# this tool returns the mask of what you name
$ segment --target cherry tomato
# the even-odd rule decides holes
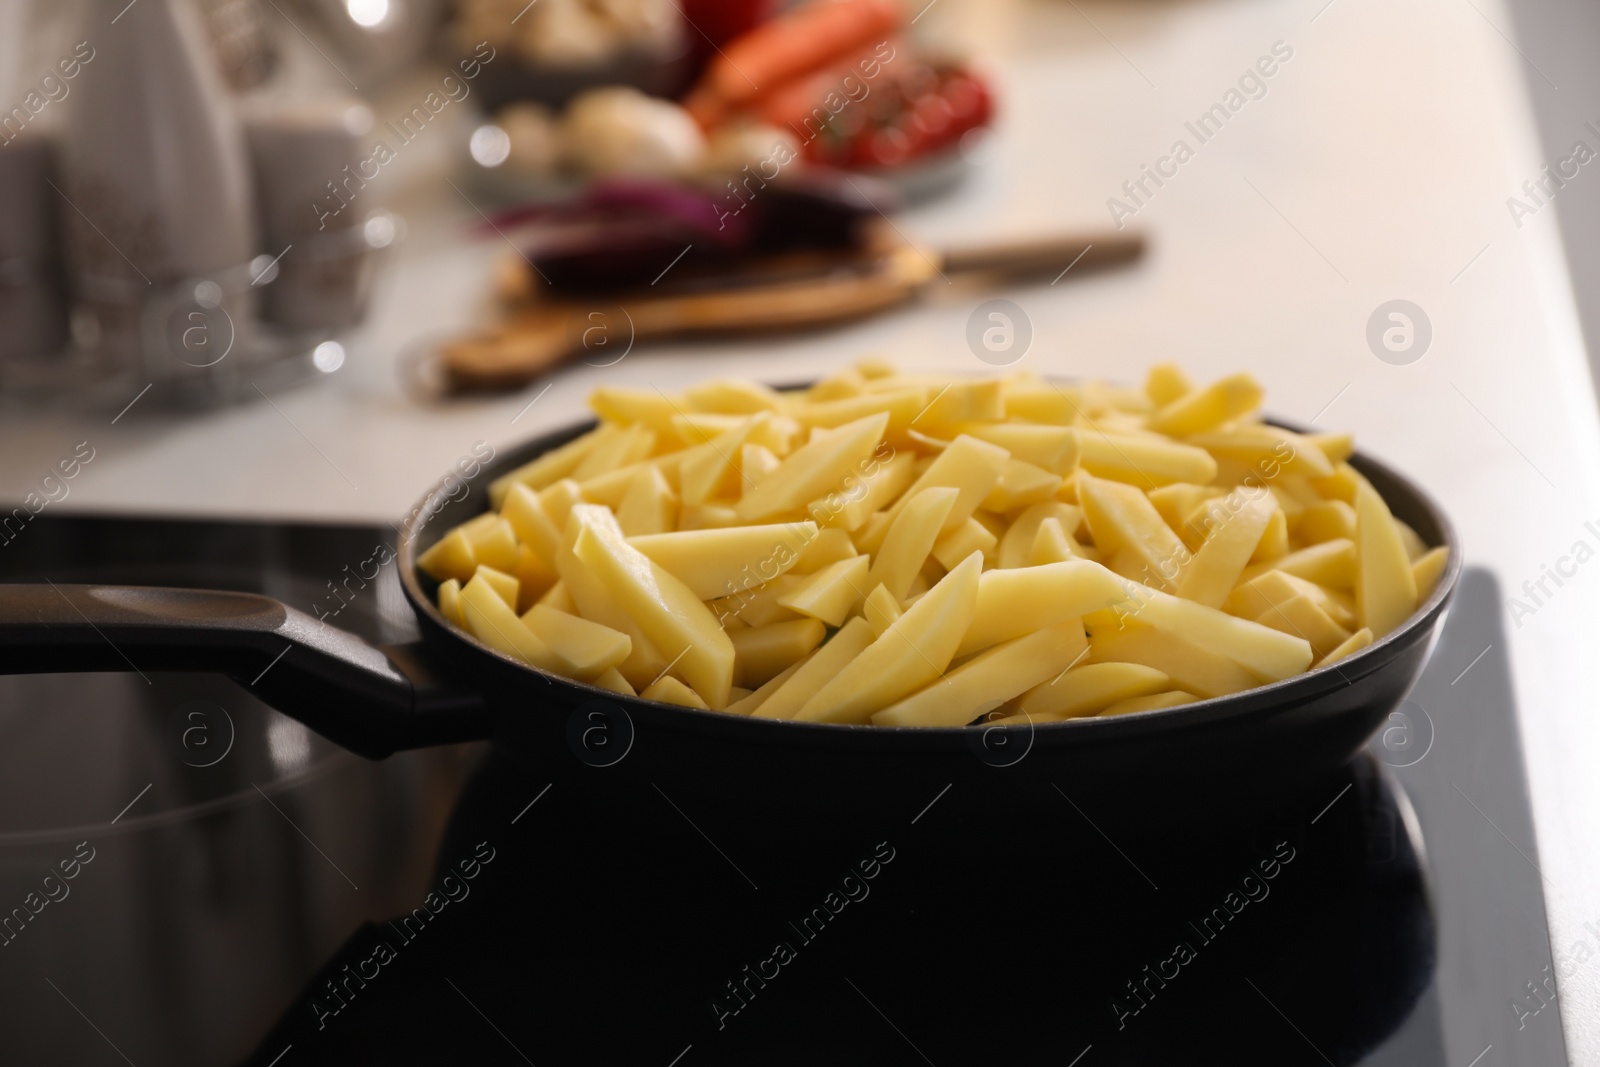
[[[981,124],[989,119],[989,105],[988,94],[981,82],[966,74],[957,74],[945,83],[941,95],[950,105],[954,123],[965,130]]]
[[[868,138],[865,147],[865,164],[877,167],[893,167],[906,161],[912,154],[913,145],[907,132],[898,127],[888,126],[873,131]]]
[[[951,129],[956,125],[954,110],[945,97],[937,93],[928,93],[917,100],[912,110],[911,119],[918,131],[929,141],[940,141],[952,132],[958,133],[962,131]]]

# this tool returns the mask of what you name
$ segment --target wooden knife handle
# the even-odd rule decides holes
[[[1057,276],[1070,268],[1074,271],[1129,261],[1141,255],[1145,246],[1144,236],[1136,231],[1106,231],[1044,238],[1032,238],[946,250],[943,255],[943,268],[948,272],[984,272],[1014,274],[1048,273]]]

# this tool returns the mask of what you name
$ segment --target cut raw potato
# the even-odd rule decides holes
[[[996,422],[1005,418],[1005,401],[1003,384],[998,378],[951,382],[939,390],[920,415],[912,421],[926,432],[937,436],[941,427],[951,428],[966,421]]]
[[[1212,512],[1226,514],[1184,569],[1175,591],[1178,596],[1214,608],[1220,608],[1236,584],[1275,515],[1280,514],[1272,494],[1264,493],[1252,496],[1240,489],[1220,499],[1222,506]]]
[[[864,599],[864,590],[868,588],[869,556],[860,555],[836,562],[804,578],[802,582],[779,597],[778,604],[822,622],[831,627],[841,626],[847,618],[859,609]]]
[[[870,717],[873,724],[882,726],[959,726],[967,723],[1065,670],[1088,648],[1080,621],[1072,619],[997,645],[963,663],[929,685]]]
[[[947,667],[966,628],[977,597],[982,555],[975,553],[949,573],[928,594],[917,601],[862,653],[853,659],[802,707],[795,718],[816,722],[859,723],[868,721],[873,713],[937,679]]]
[[[770,696],[780,688],[814,656],[815,651],[801,658],[745,697],[731,703],[723,710],[729,714],[751,715]]]
[[[857,617],[852,619],[808,659],[793,675],[766,698],[752,713],[755,718],[795,718],[800,710],[847,665],[851,663],[877,639],[873,629],[864,618]]]
[[[1132,604],[1124,610],[1135,616],[1141,625],[1234,661],[1264,679],[1274,681],[1304,672],[1310,666],[1312,651],[1307,641],[1242,618],[1152,589],[1133,585],[1123,587]]]
[[[807,618],[736,630],[729,633],[735,650],[735,678],[738,684],[754,688],[762,685],[819,646],[826,635],[826,625],[814,618]]]
[[[454,579],[462,583],[469,581],[475,573],[478,565],[474,549],[464,530],[458,527],[442,538],[418,557],[418,567],[437,580]]]
[[[1319,434],[1305,434],[1305,439],[1315,444],[1334,466],[1341,464],[1354,453],[1354,439],[1352,434]]]
[[[899,452],[884,458],[875,453],[858,482],[810,503],[807,508],[808,515],[821,525],[851,531],[857,530],[901,495],[914,479],[915,456],[909,452]]]
[[[1098,664],[1115,662],[1139,664],[1162,672],[1184,689],[1208,697],[1224,696],[1260,685],[1264,681],[1233,661],[1183,640],[1131,622],[1124,630],[1111,629],[1090,635],[1091,659]]]
[[[637,695],[636,690],[616,668],[612,668],[603,672],[591,681],[593,685],[622,695],[631,697]]]
[[[1442,547],[1429,550],[1413,563],[1412,570],[1419,602],[1424,601],[1429,597],[1443,573],[1448,562],[1448,550]]]
[[[1017,703],[1017,710],[1025,715],[1070,718],[1094,715],[1101,709],[1119,701],[1152,694],[1167,689],[1171,680],[1164,672],[1135,663],[1106,662],[1078,665],[1024,693]]]
[[[478,576],[468,582],[461,592],[460,598],[468,629],[483,643],[496,650],[543,669],[559,673],[564,665],[545,643],[529,629],[485,578]]]
[[[898,600],[884,587],[879,585],[865,598],[863,606],[863,616],[870,625],[875,636],[881,636],[904,612]]]
[[[1297,532],[1300,539],[1311,545],[1334,540],[1347,540],[1353,543],[1356,533],[1356,516],[1354,508],[1347,502],[1335,499],[1308,506],[1301,515],[1297,525]]]
[[[517,604],[519,587],[517,579],[511,575],[500,571],[486,564],[480,564],[475,576],[482,577],[510,608],[515,612]]]
[[[999,540],[997,566],[1004,569],[1028,566],[1033,546],[1042,523],[1048,519],[1057,519],[1064,533],[1074,536],[1083,521],[1083,511],[1078,507],[1058,500],[1044,502],[1028,507],[1014,519]]]
[[[514,483],[509,487],[500,511],[501,516],[509,522],[516,538],[523,546],[531,548],[546,561],[553,561],[560,546],[561,538],[560,527],[550,519],[538,496],[524,484]]]
[[[1208,484],[1217,474],[1217,461],[1203,449],[1165,439],[1128,435],[1114,435],[1094,430],[1079,431],[1079,466],[1096,477],[1131,483],[1142,488],[1152,488],[1175,483]]]
[[[840,561],[855,557],[858,553],[847,531],[836,528],[826,528],[818,531],[801,550],[797,561],[791,572],[798,575],[809,575]]]
[[[761,718],[844,725],[965,727],[977,720],[1017,726],[1154,710],[1236,693],[1345,660],[1407,623],[1450,571],[1448,555],[1395,517],[1351,461],[1355,444],[1347,433],[1298,434],[1261,420],[1262,388],[1246,373],[1195,385],[1174,365],[1155,366],[1138,389],[1096,382],[1060,385],[1026,371],[967,378],[898,372],[879,361],[841,370],[808,389],[785,393],[754,383],[720,378],[676,392],[602,387],[591,398],[600,425],[490,484],[491,510],[444,531],[418,558],[446,620],[517,660],[623,695]]]
[[[729,627],[735,624],[759,627],[796,618],[798,613],[784,605],[783,601],[807,580],[787,574],[768,582],[758,584],[727,597],[708,602],[720,624]]]
[[[593,504],[574,507],[569,522],[576,532],[572,551],[580,563],[594,574],[609,596],[631,616],[656,648],[673,657],[673,667],[710,708],[724,707],[732,681],[735,648],[707,605],[685,584],[627,543],[610,512]]]
[[[1051,517],[1040,524],[1029,552],[1027,563],[1029,567],[1084,558],[1083,549],[1070,534],[1065,533],[1060,519]]]
[[[1427,553],[1428,548],[1419,535],[1407,524],[1395,518],[1393,521],[1406,552],[1408,559],[1414,563]]]
[[[1364,483],[1357,488],[1355,507],[1357,518],[1355,543],[1357,556],[1356,607],[1362,624],[1380,639],[1396,628],[1417,608],[1417,589],[1410,558],[1387,506],[1375,490]]]
[[[1020,461],[1062,476],[1070,473],[1078,466],[1078,436],[1069,427],[1019,423],[996,423],[964,423],[960,428],[962,433],[1005,449],[1014,461]]]
[[[1260,563],[1275,560],[1287,554],[1289,550],[1287,519],[1283,511],[1279,509],[1272,514],[1267,527],[1250,558],[1251,563]]]
[[[954,530],[942,534],[934,544],[932,555],[942,567],[951,568],[975,551],[983,553],[987,561],[998,545],[998,540],[994,533],[975,519],[969,519]]]
[[[533,548],[522,544],[519,548],[519,560],[512,576],[517,580],[519,589],[516,607],[519,613],[527,610],[559,580],[559,576],[551,564],[546,562]]]
[[[918,492],[892,521],[869,572],[867,583],[868,588],[883,585],[896,600],[904,600],[940,534],[946,519],[959,496],[959,490],[951,487],[931,487]]]
[[[1270,570],[1276,570],[1328,587],[1348,590],[1353,589],[1357,571],[1354,541],[1344,538],[1335,538],[1289,553],[1269,563],[1254,565],[1246,569],[1241,578],[1248,581]],[[1442,564],[1447,550],[1435,549]]]
[[[703,710],[711,710],[697,692],[672,676],[666,675],[655,681],[639,694],[643,699]]]
[[[677,528],[679,501],[660,469],[648,464],[641,467],[631,479],[628,488],[616,510],[618,525],[626,536],[661,534]]]
[[[523,623],[539,637],[566,665],[567,672],[582,680],[595,678],[625,661],[631,651],[631,640],[627,635],[600,624],[537,604],[522,616]]]
[[[1174,483],[1151,490],[1146,494],[1162,519],[1192,548],[1197,548],[1207,537],[1204,529],[1191,529],[1187,521],[1191,515],[1205,514],[1205,506],[1209,501],[1224,495],[1224,490],[1215,486],[1204,486],[1185,483]]]
[[[652,534],[629,538],[629,544],[687,585],[700,599],[709,600],[755,589],[785,573],[797,563],[808,544],[817,536],[817,527],[812,521]]]
[[[956,656],[965,656],[1022,635],[1103,609],[1126,598],[1125,582],[1096,563],[1075,560],[1034,567],[986,571],[981,575],[970,621],[956,651]]]
[[[1349,639],[1350,633],[1331,618],[1327,612],[1302,593],[1275,603],[1255,619],[1258,623],[1291,635],[1301,637],[1310,643],[1314,656],[1320,658],[1331,653]]]
[[[1258,423],[1241,426],[1231,430],[1200,433],[1187,437],[1185,441],[1220,459],[1232,460],[1249,468],[1258,483],[1273,480],[1284,474],[1314,477],[1331,477],[1334,473],[1334,467],[1325,454],[1315,443],[1291,431]]]
[[[924,489],[936,487],[953,487],[960,491],[943,524],[943,531],[949,531],[964,524],[999,481],[1009,457],[1004,449],[966,435],[955,437],[948,448],[944,449],[889,510],[891,519]]]
[[[1147,422],[1147,428],[1157,433],[1180,438],[1215,429],[1254,411],[1261,405],[1265,392],[1248,374],[1239,374],[1186,394],[1164,406]]]
[[[462,608],[460,597],[461,584],[457,579],[452,578],[440,584],[438,595],[438,603],[439,609],[446,619],[458,626],[465,627],[466,621]]]
[[[1374,639],[1372,631],[1366,628],[1362,628],[1351,635],[1347,639],[1317,662],[1315,668],[1319,669],[1337,662],[1362,649],[1371,645]]]
[[[780,465],[781,461],[779,457],[766,447],[758,444],[745,443],[740,449],[739,468],[741,478],[744,484],[751,487],[757,484]]]
[[[536,601],[544,605],[569,614],[580,614],[580,610],[564,581],[558,581]]]
[[[1077,480],[1079,497],[1085,518],[1097,546],[1102,552],[1126,550],[1138,561],[1141,582],[1153,588],[1166,590],[1175,588],[1191,555],[1187,547],[1165,523],[1149,500],[1137,486],[1080,475]]]
[[[598,416],[612,423],[623,425],[642,423],[654,429],[659,433],[672,430],[672,417],[681,413],[680,405],[670,397],[656,390],[638,390],[610,387],[599,387],[592,391],[588,403]]]
[[[907,388],[884,392],[847,397],[819,403],[800,403],[792,406],[789,411],[802,426],[833,428],[882,412],[889,415],[886,432],[893,434],[903,434],[927,403],[927,394],[921,388]]]
[[[720,529],[738,526],[740,521],[732,505],[718,504],[703,504],[701,505],[685,505],[680,508],[680,532],[708,529]]]
[[[1061,476],[1041,467],[1012,458],[1006,463],[999,482],[983,500],[982,507],[990,512],[1007,513],[1054,498],[1061,486]]]
[[[685,503],[699,505],[716,496],[738,495],[756,484],[756,479],[750,478],[741,490],[741,471],[736,461],[752,434],[770,422],[770,415],[760,414],[748,418],[709,441],[691,448],[684,452],[678,466],[681,495]]]
[[[767,386],[758,383],[736,379],[717,379],[688,388],[683,394],[684,406],[691,411],[728,414],[757,413],[763,411],[781,411],[784,407],[783,395]]]
[[[579,531],[577,524],[572,524],[563,538],[563,545],[556,558],[557,571],[563,576],[560,585],[578,613],[583,617],[624,633],[630,638],[632,648],[628,658],[618,667],[619,671],[636,690],[647,685],[668,668],[668,658],[663,656],[624,607],[610,596],[598,577],[578,560],[572,549]],[[560,609],[559,602],[546,605]]]
[[[547,487],[538,494],[539,503],[552,523],[559,529],[564,531],[572,507],[585,501],[584,492],[579,483],[570,479],[562,479]],[[618,482],[618,494],[625,491],[625,482]]]
[[[597,442],[569,475],[574,480],[581,483],[590,478],[626,467],[649,456],[657,437],[657,432],[644,424],[633,424]]]
[[[1333,478],[1312,478],[1312,488],[1329,501],[1343,501],[1354,506],[1357,486],[1366,485],[1366,480],[1356,469],[1345,462],[1333,465]]]
[[[844,487],[847,478],[858,479],[881,441],[888,422],[888,413],[878,413],[822,433],[790,455],[760,483],[742,497],[735,509],[741,521],[752,522],[779,513],[804,507],[809,502]]]
[[[1145,383],[1145,391],[1151,402],[1159,408],[1168,406],[1192,391],[1193,386],[1181,369],[1172,364],[1161,364],[1151,368],[1147,375]]]
[[[1332,620],[1348,631],[1357,627],[1357,617],[1353,602],[1343,594],[1282,571],[1271,570],[1237,586],[1224,606],[1229,613],[1243,618],[1257,619],[1274,608],[1298,596],[1307,599],[1329,615]]]

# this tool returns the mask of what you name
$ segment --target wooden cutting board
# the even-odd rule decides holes
[[[689,273],[667,285],[583,299],[536,299],[523,302],[499,325],[482,333],[446,343],[439,354],[446,381],[454,392],[516,389],[575,358],[600,367],[619,361],[638,344],[673,337],[791,330],[844,322],[902,304],[956,274],[1063,275],[1128,262],[1143,254],[1144,240],[1140,234],[1115,232],[1075,235],[943,251],[926,250],[887,232],[876,234],[863,250],[840,253],[800,253],[741,262],[737,271],[713,275]]]

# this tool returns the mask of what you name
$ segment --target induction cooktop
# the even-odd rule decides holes
[[[1106,837],[1092,811],[1020,797],[1014,820],[964,809],[959,791],[908,799],[904,818],[822,838],[800,818],[772,826],[761,846],[726,833],[718,804],[595,781],[554,787],[536,760],[478,744],[400,755],[378,764],[347,756],[221,677],[135,674],[0,678],[0,726],[8,770],[0,779],[0,909],[21,906],[29,916],[0,929],[0,1047],[7,1062],[261,1064],[404,1062],[738,1064],[1199,1063],[1493,1065],[1565,1063],[1558,996],[1493,577],[1469,568],[1424,678],[1361,757],[1293,799]],[[43,517],[0,553],[0,579],[213,586],[265,592],[379,641],[403,641],[415,633],[393,574],[386,570],[362,597],[327,599],[338,578],[394,534],[386,528]],[[73,880],[44,880],[63,860],[78,862]],[[1561,957],[1564,969],[1600,953],[1597,944]]]

